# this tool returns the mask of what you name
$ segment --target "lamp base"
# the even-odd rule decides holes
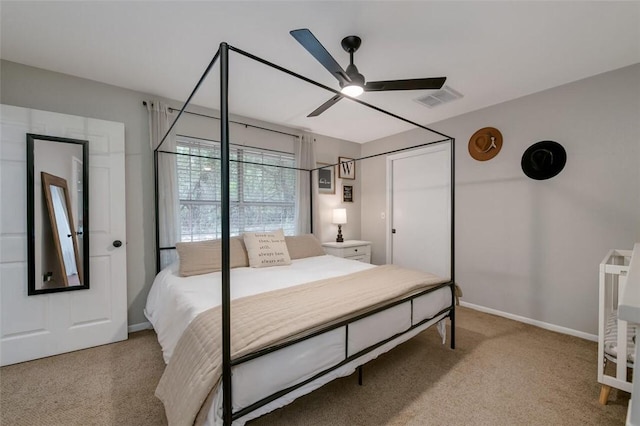
[[[338,225],[338,232],[336,240],[336,242],[344,242],[341,230],[341,225]]]

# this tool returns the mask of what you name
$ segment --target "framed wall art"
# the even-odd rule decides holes
[[[353,202],[353,186],[349,185],[343,185],[343,202]]]
[[[339,157],[338,162],[339,162],[338,167],[338,177],[344,179],[355,179],[355,160],[351,158],[343,157]]]
[[[316,163],[318,167],[328,166],[323,168],[318,169],[318,194],[335,194],[335,177],[334,166],[329,165],[326,163]]]

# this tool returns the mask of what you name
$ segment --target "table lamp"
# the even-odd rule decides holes
[[[344,242],[342,234],[341,229],[342,224],[347,224],[347,216],[345,208],[339,208],[337,209],[333,209],[333,218],[332,223],[338,225],[338,232],[336,242]]]

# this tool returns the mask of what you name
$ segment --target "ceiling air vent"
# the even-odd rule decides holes
[[[441,89],[427,95],[414,99],[415,101],[424,105],[429,108],[433,108],[441,105],[455,100],[463,97],[463,95],[450,87],[445,85]]]

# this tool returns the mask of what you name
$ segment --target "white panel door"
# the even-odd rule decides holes
[[[450,145],[446,143],[387,157],[387,192],[388,212],[387,262],[414,269],[426,271],[450,279],[451,273],[451,154]]]
[[[0,105],[0,194],[1,198],[0,219],[0,364],[5,365],[127,339],[126,259],[124,148],[124,124],[4,105]],[[26,133],[89,140],[89,183],[90,289],[83,290],[27,296],[26,158]],[[122,247],[116,248],[112,243],[116,240],[122,241]]]

